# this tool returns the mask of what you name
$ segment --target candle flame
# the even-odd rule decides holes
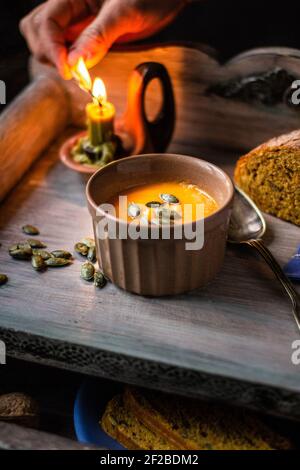
[[[92,94],[96,101],[100,103],[102,103],[106,101],[107,100],[107,96],[105,84],[104,84],[103,80],[97,77],[94,81],[92,90]]]
[[[101,106],[107,99],[106,88],[104,84],[103,80],[97,77],[93,83],[90,74],[82,57],[78,61],[75,67],[73,67],[72,72],[74,77],[78,83],[79,87],[84,90],[88,92],[92,95],[94,103]]]
[[[81,88],[86,91],[90,91],[92,88],[92,81],[88,70],[84,61],[82,57],[78,60],[78,61],[74,68],[72,70],[74,76],[76,80],[77,80],[80,87]]]

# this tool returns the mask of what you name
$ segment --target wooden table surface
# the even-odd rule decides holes
[[[21,228],[26,222],[40,227],[40,238],[47,243],[49,250],[60,248],[72,250],[74,243],[84,236],[92,234],[91,220],[86,207],[84,185],[76,174],[64,167],[58,160],[58,149],[64,137],[38,160],[1,206],[0,237],[0,271],[9,275],[9,282],[0,288],[0,339],[6,341],[8,355],[110,378],[189,395],[208,397],[266,410],[278,414],[300,418],[300,367],[291,363],[292,342],[300,337],[291,313],[291,306],[268,267],[249,249],[229,246],[223,268],[217,279],[206,288],[184,295],[167,298],[146,298],[127,293],[110,284],[101,291],[79,278],[81,260],[78,255],[72,266],[39,273],[33,270],[29,262],[13,260],[6,251],[12,243],[24,238]],[[266,242],[283,265],[295,251],[300,241],[300,228],[268,216]],[[209,158],[231,174],[236,155],[216,153],[208,149],[193,148],[178,143],[169,150]]]

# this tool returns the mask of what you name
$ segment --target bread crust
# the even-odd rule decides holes
[[[131,439],[121,431],[114,419],[114,415],[116,414],[117,410],[120,405],[120,396],[116,396],[111,400],[110,400],[106,408],[101,420],[101,425],[104,431],[114,439],[118,441],[123,446],[130,450],[142,450],[142,448],[138,446],[138,444]]]
[[[192,443],[187,444],[185,440],[181,437],[179,433],[171,432],[168,428],[167,424],[162,417],[159,419],[156,417],[155,410],[151,409],[151,405],[149,403],[147,408],[143,406],[140,400],[141,396],[139,391],[135,388],[131,387],[126,387],[124,393],[124,402],[127,407],[136,415],[141,422],[153,432],[159,433],[160,435],[173,445],[179,450],[198,450],[198,447]]]
[[[159,433],[159,435],[148,428],[136,417],[126,405],[121,395],[117,395],[108,403],[101,421],[101,425],[104,431],[125,447],[130,450],[177,450],[178,448],[174,446],[166,440]]]
[[[283,219],[300,226],[300,130],[295,131],[276,137],[257,147],[247,154],[243,156],[237,161],[234,173],[234,178],[236,185],[246,192],[262,210]]]

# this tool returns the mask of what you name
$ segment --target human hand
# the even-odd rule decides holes
[[[185,4],[187,0],[48,0],[35,9],[20,22],[20,29],[26,40],[31,51],[39,60],[49,62],[55,65],[63,77],[67,79],[71,77],[70,67],[76,64],[79,57],[84,57],[88,67],[92,67],[101,60],[115,41],[129,41],[148,37],[170,23]]]

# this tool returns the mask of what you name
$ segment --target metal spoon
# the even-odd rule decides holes
[[[276,276],[284,288],[292,303],[292,311],[297,325],[300,331],[300,302],[299,297],[291,282],[284,273],[282,269],[272,254],[263,242],[262,237],[266,230],[266,224],[263,216],[251,199],[240,189],[235,186],[235,195],[233,209],[230,222],[228,240],[231,243],[246,244],[255,248],[265,260]]]

